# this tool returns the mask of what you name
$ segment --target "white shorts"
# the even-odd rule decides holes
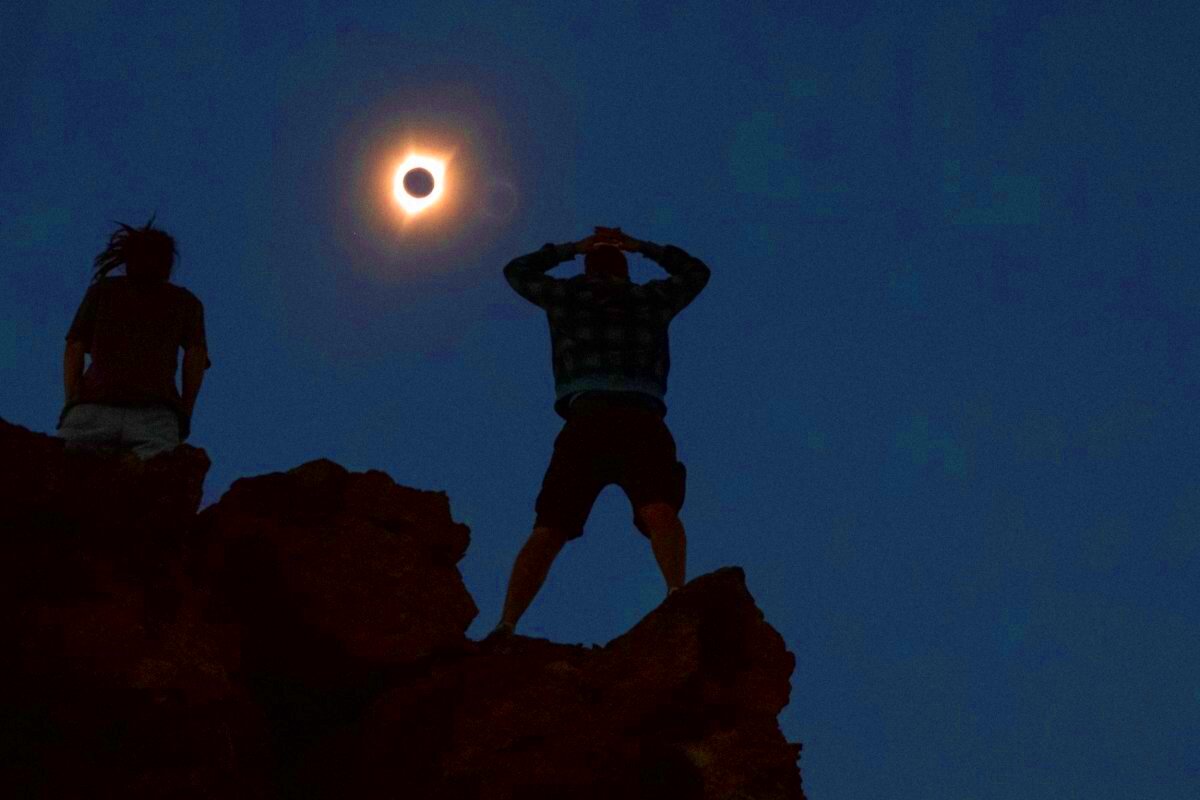
[[[171,450],[180,444],[179,419],[173,410],[165,406],[131,407],[84,403],[72,407],[65,416],[58,430],[60,437],[66,440],[68,449],[129,449],[144,461],[159,453]]]

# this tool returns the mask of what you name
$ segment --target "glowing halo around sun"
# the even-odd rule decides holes
[[[406,215],[416,215],[438,203],[445,192],[446,159],[410,153],[396,168],[393,179],[393,196]],[[405,175],[411,170],[420,168],[427,170],[433,178],[433,189],[427,196],[419,197],[410,194],[405,187],[404,182]]]
[[[520,173],[511,152],[505,121],[475,86],[431,78],[421,86],[408,81],[376,102],[363,104],[343,128],[330,155],[334,190],[330,195],[331,219],[346,268],[379,283],[417,285],[428,281],[431,290],[450,274],[466,274],[485,259],[488,248],[510,229],[519,208]]]

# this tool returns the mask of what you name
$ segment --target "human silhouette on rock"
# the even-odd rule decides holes
[[[174,239],[164,231],[153,227],[153,217],[141,229],[119,222],[106,247],[95,259],[95,274],[66,336],[64,360],[65,401],[57,430],[69,449],[89,449],[105,452],[130,451],[142,460],[176,447],[190,435],[190,421],[205,371],[209,366],[202,303],[191,292],[169,281],[177,253]],[[182,393],[175,386],[179,348],[183,348]],[[110,276],[110,272],[123,264],[125,275]],[[91,354],[91,363],[84,369],[85,354]]]
[[[512,260],[504,269],[505,278],[519,295],[546,310],[549,323],[556,396],[554,410],[567,421],[558,435],[535,505],[534,530],[514,561],[501,620],[487,640],[508,638],[542,585],[553,561],[566,542],[580,537],[596,497],[608,484],[618,483],[632,502],[634,527],[649,539],[669,594],[685,583],[686,539],[678,514],[684,502],[687,469],[677,458],[676,443],[664,420],[669,358],[668,325],[704,288],[711,274],[707,266],[678,247],[636,240],[615,228],[596,227],[596,233],[575,243],[551,244]],[[630,281],[625,252],[637,252],[661,265],[671,276],[639,285]],[[584,253],[585,273],[566,280],[546,276],[546,270]]]

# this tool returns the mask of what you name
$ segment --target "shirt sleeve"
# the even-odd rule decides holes
[[[86,351],[90,351],[94,333],[97,307],[98,284],[92,284],[88,289],[77,311],[65,338],[69,341],[79,341],[85,343]]]
[[[703,262],[674,245],[661,246],[650,242],[644,242],[640,252],[663,267],[670,274],[669,278],[650,281],[644,284],[643,288],[660,299],[662,303],[671,309],[672,314],[676,314],[692,302],[705,287],[710,279],[711,271]]]
[[[556,297],[561,297],[565,291],[564,287],[567,281],[543,274],[558,263],[574,258],[574,245],[569,243],[559,244],[548,243],[536,251],[513,259],[504,267],[504,275],[511,287],[528,301],[544,308]]]

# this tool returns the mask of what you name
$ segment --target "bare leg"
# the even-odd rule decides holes
[[[553,562],[563,546],[561,535],[549,528],[535,528],[516,558],[509,583],[501,621],[515,626],[541,588]]]
[[[650,538],[654,554],[667,586],[668,590],[680,588],[685,583],[686,567],[686,539],[683,525],[672,507],[664,503],[652,503],[637,510],[643,525]]]

